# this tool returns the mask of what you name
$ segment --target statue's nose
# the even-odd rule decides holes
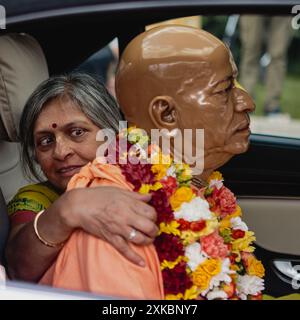
[[[255,104],[252,98],[245,90],[238,88],[233,88],[234,92],[234,100],[235,110],[238,112],[242,112],[246,111],[247,112],[251,112],[255,110]]]

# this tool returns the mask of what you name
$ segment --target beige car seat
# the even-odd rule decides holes
[[[19,156],[19,145],[17,141],[18,128],[20,116],[26,101],[30,95],[39,84],[48,77],[48,70],[46,60],[41,48],[35,39],[25,34],[12,34],[0,36],[0,185],[6,202],[9,201],[20,187],[28,184],[21,170]]]
[[[3,256],[3,251],[8,231],[8,219],[5,205],[14,195],[19,188],[29,183],[23,175],[20,163],[18,136],[18,128],[20,116],[26,101],[39,83],[48,78],[48,70],[46,60],[39,44],[30,36],[23,34],[9,34],[0,36],[0,263]]]

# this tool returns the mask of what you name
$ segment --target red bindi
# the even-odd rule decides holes
[[[54,122],[52,125],[52,128],[56,128],[57,126],[56,122],[55,124]]]

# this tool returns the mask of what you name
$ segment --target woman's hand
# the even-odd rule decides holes
[[[144,195],[114,187],[94,187],[96,188],[74,189],[66,193],[58,200],[62,207],[63,218],[67,226],[71,228],[81,228],[85,231],[108,242],[120,252],[124,256],[133,263],[143,266],[144,262],[141,257],[132,250],[128,243],[130,234],[133,229],[136,230],[136,236],[130,241],[138,245],[147,245],[152,243],[158,232],[158,228],[155,223],[156,219],[156,210],[146,203],[151,199],[151,195]]]

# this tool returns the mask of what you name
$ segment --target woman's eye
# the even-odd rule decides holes
[[[87,131],[81,128],[75,128],[71,130],[71,136],[76,137],[80,137]]]
[[[38,145],[43,146],[47,146],[53,142],[53,140],[50,136],[46,136],[48,137],[41,138],[38,143]]]

